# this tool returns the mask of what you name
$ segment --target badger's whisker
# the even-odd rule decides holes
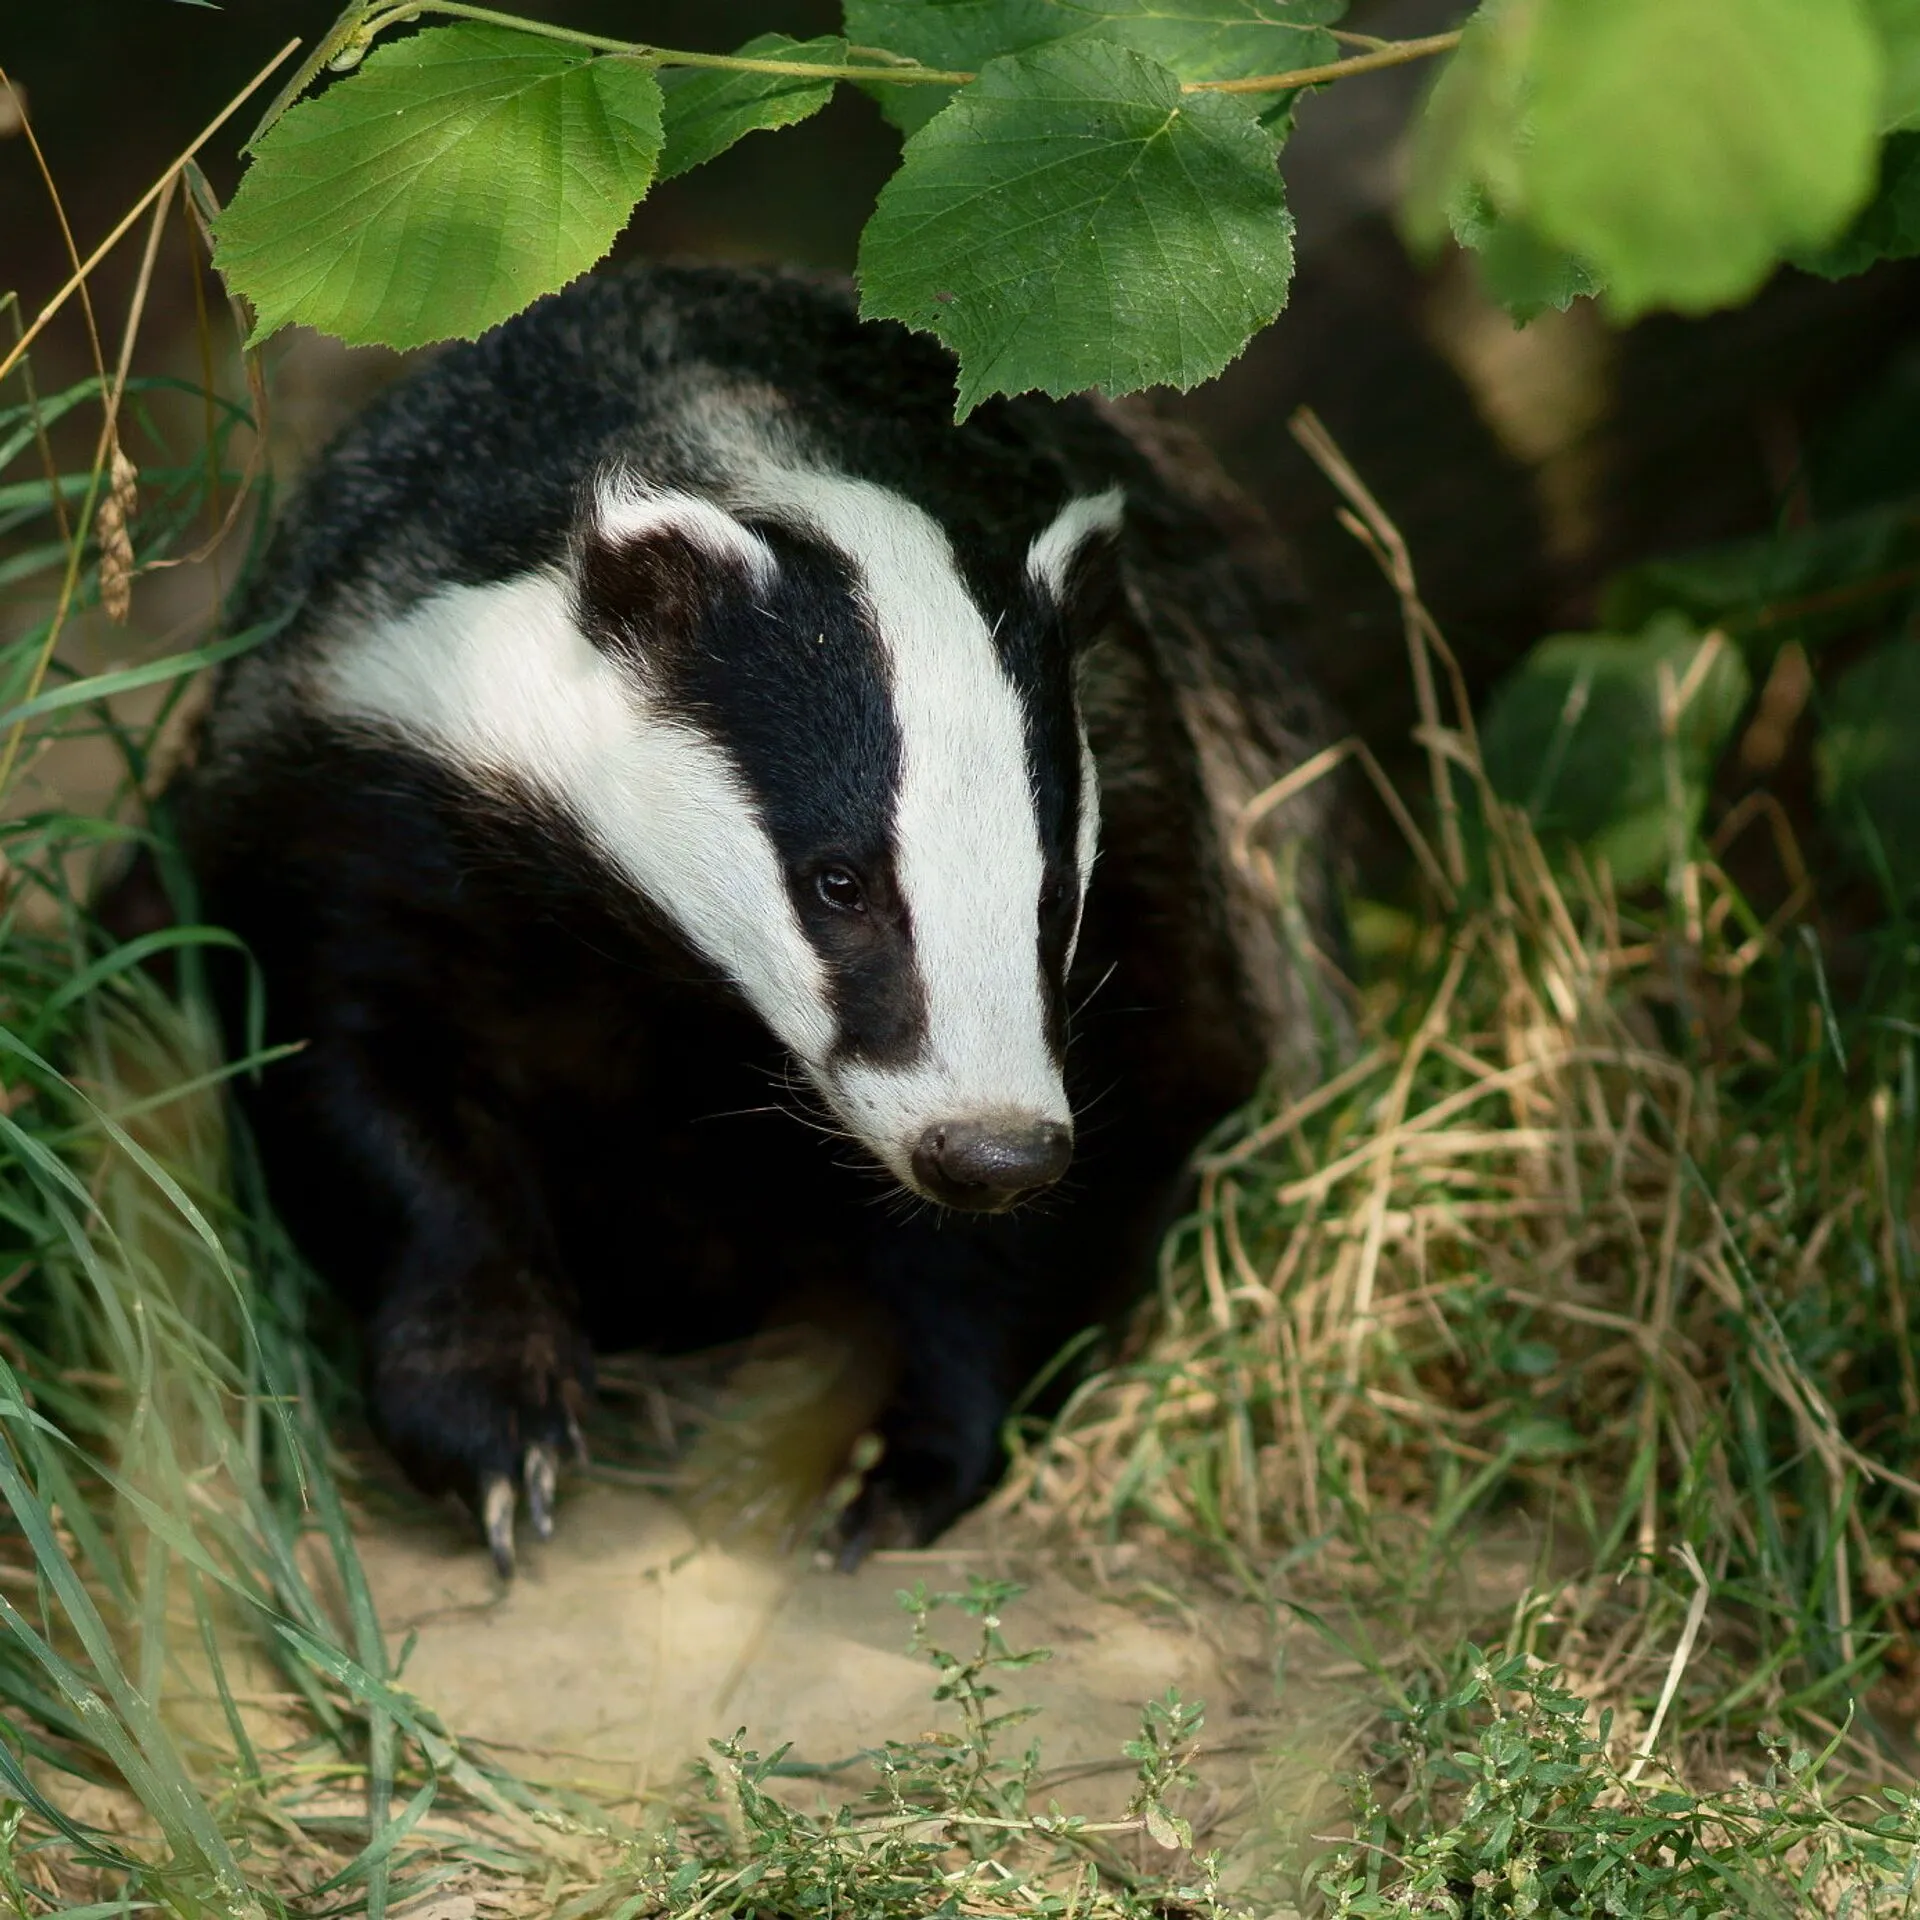
[[[1069,1019],[1077,1020],[1083,1015],[1095,998],[1113,978],[1118,969],[1118,962],[1107,966],[1072,1006]]]

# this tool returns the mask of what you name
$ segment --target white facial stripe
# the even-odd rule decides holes
[[[1124,511],[1124,492],[1116,485],[1097,495],[1080,497],[1070,501],[1029,546],[1026,563],[1028,575],[1058,602],[1065,597],[1068,577],[1075,559],[1089,538],[1118,532]]]
[[[894,837],[897,877],[910,914],[929,1027],[923,1061],[907,1069],[837,1064],[821,1085],[846,1120],[899,1173],[924,1129],[940,1122],[999,1113],[1070,1124],[1064,1088],[1046,1039],[1046,1004],[1038,958],[1038,901],[1043,878],[1043,854],[1027,759],[1025,712],[997,657],[988,625],[964,588],[944,533],[927,514],[883,488],[827,473],[766,470],[755,482],[767,510],[802,520],[852,562],[887,659],[901,754]]]
[[[1116,485],[1099,494],[1074,498],[1030,544],[1026,561],[1029,576],[1058,602],[1064,598],[1073,563],[1089,538],[1117,533],[1124,515],[1124,493]],[[1080,807],[1076,840],[1076,860],[1080,884],[1080,899],[1068,952],[1069,966],[1075,953],[1097,851],[1100,824],[1098,768],[1084,733],[1080,737]]]
[[[831,1049],[837,1030],[818,957],[799,926],[774,849],[724,754],[700,735],[652,711],[629,675],[592,645],[570,617],[568,583],[556,573],[538,573],[486,587],[450,587],[397,620],[361,628],[338,641],[323,669],[322,698],[334,713],[378,723],[485,777],[489,772],[511,775],[565,807],[607,857],[701,954],[736,982],[768,1029],[806,1064],[817,1065]]]
[[[661,532],[674,532],[720,558],[745,563],[759,582],[772,578],[778,562],[763,540],[710,501],[680,492],[651,490],[633,476],[616,469],[603,477],[595,491],[594,520],[596,533],[610,544],[639,539]]]
[[[1100,800],[1098,767],[1086,734],[1080,734],[1080,789],[1075,851],[1079,882],[1079,895],[1073,931],[1069,941],[1067,963],[1070,969],[1077,946],[1098,848],[1100,825]]]

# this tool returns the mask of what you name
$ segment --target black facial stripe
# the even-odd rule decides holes
[[[693,520],[681,524],[669,513],[643,531],[610,537],[600,530],[595,495],[583,488],[579,502],[586,530],[577,551],[574,598],[576,618],[601,650],[637,670],[650,687],[664,685],[699,638],[713,609],[753,597],[757,571],[746,553]]]
[[[744,564],[713,555],[682,536],[656,534],[584,556],[578,581],[583,625],[596,637],[617,629],[642,668],[652,700],[682,714],[729,757],[782,864],[799,922],[822,961],[838,1029],[835,1055],[886,1065],[911,1065],[925,1044],[927,1016],[907,908],[894,879],[893,812],[901,753],[884,648],[865,617],[851,572],[839,555],[779,524],[753,526],[778,561],[772,577],[757,580]],[[816,878],[824,867],[846,867],[859,876],[867,909],[856,916],[837,912],[821,898]]]

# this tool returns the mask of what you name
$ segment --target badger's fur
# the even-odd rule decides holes
[[[1271,891],[1228,856],[1237,810],[1299,760],[1314,719],[1278,648],[1289,613],[1265,535],[1200,457],[1146,417],[1092,404],[993,403],[954,427],[950,363],[901,329],[858,325],[843,293],[793,276],[656,269],[593,279],[400,383],[344,434],[288,512],[241,617],[284,624],[226,671],[174,810],[206,918],[239,931],[265,975],[268,1041],[304,1041],[246,1096],[274,1198],[302,1249],[368,1315],[375,1417],[417,1481],[464,1495],[508,1563],[516,1492],[542,1533],[596,1345],[687,1346],[741,1333],[783,1295],[857,1294],[886,1317],[898,1358],[879,1462],[845,1524],[847,1544],[930,1536],[984,1490],[1011,1399],[1060,1345],[1140,1283],[1196,1141],[1277,1063],[1296,1082],[1315,1056],[1317,982]],[[1325,824],[1310,790],[1266,830],[1295,845],[1294,927],[1326,927]]]

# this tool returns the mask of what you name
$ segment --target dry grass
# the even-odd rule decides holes
[[[1030,1442],[999,1502],[1065,1545],[1150,1527],[1226,1556],[1252,1591],[1286,1602],[1357,1596],[1416,1635],[1456,1555],[1493,1511],[1529,1516],[1540,1540],[1537,1588],[1513,1641],[1567,1665],[1588,1698],[1613,1706],[1623,1755],[1660,1734],[1695,1753],[1770,1714],[1846,1710],[1846,1695],[1884,1652],[1912,1666],[1901,1604],[1911,1592],[1916,1386],[1908,1304],[1920,1193],[1915,1183],[1912,1033],[1841,1031],[1814,949],[1792,922],[1808,894],[1779,810],[1751,802],[1704,848],[1677,813],[1666,901],[1628,906],[1574,854],[1556,861],[1487,783],[1459,674],[1418,594],[1404,543],[1310,416],[1295,431],[1348,502],[1344,516],[1400,594],[1433,780],[1437,851],[1393,802],[1427,884],[1424,914],[1374,915],[1376,960],[1356,1055],[1303,1100],[1247,1115],[1202,1158],[1198,1209],[1169,1252],[1152,1330],[1121,1363],[1085,1384],[1053,1431]],[[1785,911],[1760,926],[1719,859],[1730,836],[1765,824],[1782,850]],[[1790,1058],[1753,1030],[1794,993]],[[1666,703],[1671,751],[1691,689],[1681,684]],[[1264,795],[1242,840],[1257,860]],[[1797,984],[1782,985],[1783,963],[1812,952]]]

